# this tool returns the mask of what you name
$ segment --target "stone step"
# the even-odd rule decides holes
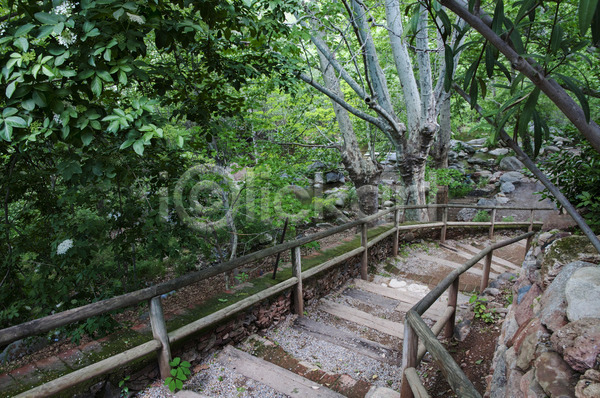
[[[381,362],[395,364],[399,363],[400,352],[382,344],[363,338],[351,332],[346,331],[318,322],[306,317],[297,317],[293,324],[293,328],[301,332],[316,338],[345,348],[364,356],[377,360]]]
[[[424,254],[418,253],[414,256],[430,262],[436,264],[456,269],[464,265],[459,263],[445,259],[440,258],[431,256]],[[484,272],[480,269],[476,268],[471,268],[464,274],[470,274],[478,276],[482,276]],[[496,278],[499,274],[490,271],[490,278]]]
[[[386,334],[402,339],[403,335],[404,327],[402,323],[379,318],[368,313],[348,306],[336,303],[326,299],[321,299],[320,302],[319,309],[339,318],[364,326],[374,329]]]
[[[344,396],[321,385],[262,359],[230,346],[226,346],[219,355],[219,362],[241,374],[246,377],[253,379],[270,387],[283,394],[293,397],[343,398]]]
[[[494,255],[491,261],[511,270],[516,270],[516,271],[520,270],[520,266],[517,265],[496,255]],[[458,245],[463,248],[474,254],[480,253],[481,249],[465,243],[457,242]]]

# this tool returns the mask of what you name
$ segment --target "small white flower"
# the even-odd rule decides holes
[[[71,239],[67,239],[65,240],[59,244],[56,251],[57,255],[62,255],[66,253],[69,249],[73,247],[73,240]]]
[[[60,115],[59,115],[55,113],[53,115],[53,120],[56,124],[63,125],[62,119],[61,119]]]
[[[57,36],[56,37],[57,40],[59,44],[63,46],[68,48],[71,44],[75,43],[77,39],[77,35],[69,30],[68,28],[65,28],[61,34]]]
[[[1,24],[0,22],[0,36],[3,36],[6,31],[7,24],[6,22],[2,22]]]
[[[78,2],[72,3],[70,1],[66,1],[53,9],[54,13],[60,15],[64,15],[68,17],[71,16],[72,12],[79,3]]]

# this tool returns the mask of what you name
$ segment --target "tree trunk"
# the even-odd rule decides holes
[[[437,169],[448,168],[448,153],[450,148],[451,132],[451,120],[450,97],[446,95],[440,105],[440,113],[439,117],[440,123],[440,129],[434,140],[431,154],[434,160],[435,168]]]
[[[343,145],[340,149],[343,164],[348,172],[350,180],[354,183],[356,190],[360,212],[360,216],[370,215],[376,213],[379,207],[378,198],[378,189],[377,184],[382,171],[376,163],[374,159],[368,159],[364,158],[360,150],[348,111],[341,106],[336,102],[332,100],[333,107],[343,140]],[[334,69],[329,60],[320,50],[319,52],[320,67],[326,87],[335,95],[343,100],[344,96]]]
[[[400,164],[400,170],[404,192],[403,196],[405,205],[421,205],[426,203],[425,165],[426,161],[422,158],[405,155]],[[415,221],[428,221],[429,218],[427,209],[417,209],[413,210],[405,210],[405,216],[406,220]]]

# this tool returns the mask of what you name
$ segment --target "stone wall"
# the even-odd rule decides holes
[[[494,398],[547,397],[574,397],[583,398],[600,397],[600,266],[600,256],[585,237],[573,236],[555,230],[541,235],[528,254],[522,266],[521,274],[513,287],[513,302],[506,317],[498,343],[493,363],[493,370],[486,396]]]

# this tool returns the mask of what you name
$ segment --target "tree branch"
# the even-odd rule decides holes
[[[593,121],[587,122],[583,110],[567,93],[557,82],[546,77],[527,60],[521,56],[506,42],[501,37],[494,33],[490,27],[480,18],[471,13],[456,0],[441,0],[441,3],[460,17],[464,19],[467,23],[481,34],[491,44],[504,54],[511,64],[513,68],[521,72],[535,84],[563,113],[576,127],[581,133],[590,143],[595,150],[600,153],[600,126]]]
[[[502,141],[514,150],[518,158],[542,183],[558,201],[577,224],[592,243],[598,252],[600,252],[600,242],[594,233],[574,207],[569,201],[535,164],[531,159],[509,135],[503,128],[500,131],[500,137]],[[471,102],[470,96],[465,92],[455,83],[453,83],[453,89],[470,104]],[[490,125],[495,126],[494,120],[485,114],[482,108],[476,103],[475,108],[480,115],[483,116]]]

